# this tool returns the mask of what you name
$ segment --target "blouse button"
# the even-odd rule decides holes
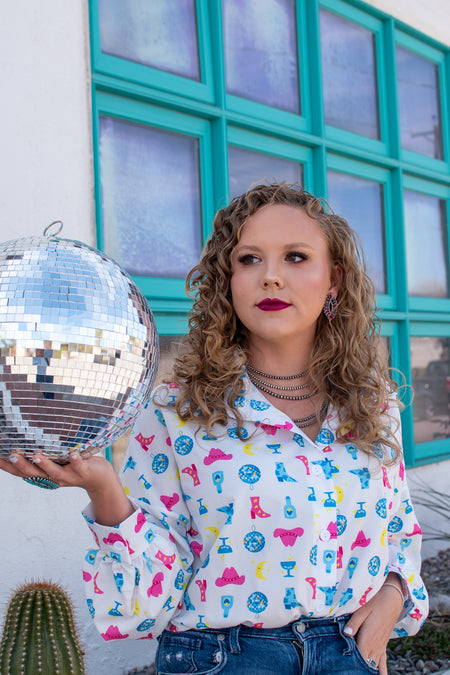
[[[322,529],[319,534],[319,536],[320,540],[326,542],[330,540],[331,535],[328,529]]]
[[[125,549],[125,545],[124,542],[120,541],[117,541],[113,544],[113,548],[117,551],[122,551]]]
[[[325,605],[322,603],[320,602],[316,604],[316,611],[319,612],[319,613],[324,611],[325,609]]]
[[[321,473],[321,470],[319,466],[314,464],[311,467],[311,472],[312,474],[317,476],[318,475]]]

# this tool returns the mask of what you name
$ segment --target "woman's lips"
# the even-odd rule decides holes
[[[258,303],[257,307],[263,311],[279,311],[288,307],[290,307],[290,304],[276,298],[267,298]]]

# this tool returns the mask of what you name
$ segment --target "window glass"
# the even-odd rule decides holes
[[[374,35],[370,31],[330,12],[321,9],[320,21],[324,110],[326,124],[374,139],[379,139],[379,130]]]
[[[233,146],[229,146],[228,152],[229,156],[229,170],[230,198],[238,196],[242,194],[251,186],[259,183],[268,182],[282,182],[302,184],[303,178],[302,165],[296,162],[261,153],[240,148]]]
[[[410,296],[443,298],[448,297],[448,278],[447,274],[448,264],[448,247],[446,234],[444,202],[435,197],[411,191],[404,190],[404,204],[408,277],[408,290]]]
[[[442,159],[439,104],[438,68],[434,63],[402,47],[397,46],[396,54],[401,138],[401,144],[403,148],[438,159]]]
[[[386,293],[385,247],[384,238],[384,218],[383,187],[378,183],[343,173],[328,170],[328,200],[333,211],[345,218],[360,237],[367,265],[367,271],[374,283],[377,293]]]
[[[411,337],[411,355],[412,381],[414,392],[413,410],[414,414],[414,443],[421,443],[450,437],[450,416],[449,412],[450,394],[450,364],[449,360],[450,346],[450,341],[448,337]]]
[[[291,112],[298,113],[300,109],[298,75],[295,5],[295,0],[222,0],[226,73],[226,87],[228,93]]]
[[[197,30],[194,0],[120,0],[98,0],[101,43],[102,52],[111,55],[197,80],[200,80],[197,41]]]
[[[100,117],[100,170],[104,240],[105,251],[126,268],[129,274],[183,278],[198,260],[202,246],[198,139],[107,117]]]

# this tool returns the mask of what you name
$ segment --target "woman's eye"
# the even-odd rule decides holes
[[[307,259],[307,256],[301,253],[297,252],[291,252],[287,254],[286,259],[290,262],[300,262]]]
[[[250,265],[254,264],[258,262],[258,257],[252,254],[244,254],[238,258],[238,262],[244,265]]]

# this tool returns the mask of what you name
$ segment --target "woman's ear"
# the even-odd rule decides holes
[[[329,292],[331,292],[337,297],[339,289],[341,285],[343,277],[343,272],[341,267],[339,263],[335,262],[332,266],[331,273],[331,281],[329,289]]]

